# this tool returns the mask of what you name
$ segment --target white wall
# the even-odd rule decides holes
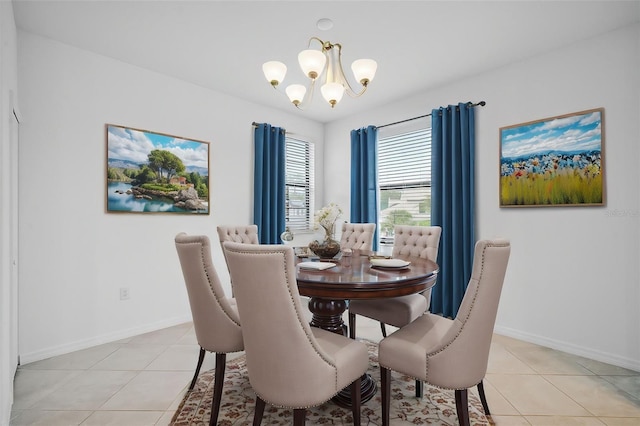
[[[310,136],[318,145],[318,169],[321,180],[323,127],[317,123],[243,101],[24,32],[18,34],[18,51],[20,100],[24,121],[21,127],[20,167],[20,253],[21,259],[20,338],[21,358],[24,363],[190,320],[191,316],[173,240],[178,232],[207,234],[212,239],[216,266],[224,281],[228,279],[215,228],[220,224],[252,223],[253,121],[281,126],[296,134]],[[105,123],[117,124],[210,142],[211,194],[211,216],[117,214],[105,213],[106,159]],[[119,287],[130,288],[131,300],[119,301]]]
[[[17,37],[11,2],[0,2],[0,169],[0,424],[8,424],[13,396],[13,379],[17,366],[17,356],[18,352],[16,315],[17,309],[17,287],[15,280],[13,260],[17,260],[15,233],[11,226],[17,219],[15,215],[15,205],[12,201],[17,185],[13,171],[16,167],[13,163],[17,150],[16,125],[13,111],[17,106]]]
[[[640,26],[636,25],[597,38],[588,40],[443,87],[426,92],[396,104],[330,124],[325,128],[325,200],[349,206],[349,187],[334,182],[349,182],[349,130],[371,124],[380,125],[428,113],[435,107],[461,102],[486,100],[487,106],[476,109],[477,238],[508,237],[512,243],[512,252],[496,325],[496,332],[640,371],[640,310],[639,261],[640,178],[639,174],[640,62]],[[540,208],[499,209],[498,189],[499,151],[499,128],[505,126],[598,107],[604,107],[606,207]]]

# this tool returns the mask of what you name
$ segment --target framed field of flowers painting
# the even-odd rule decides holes
[[[107,154],[106,177],[106,212],[197,214],[209,215],[209,143],[165,134],[110,124],[106,124]]]
[[[605,201],[604,168],[604,108],[598,108],[500,128],[500,207],[588,206],[603,206]]]

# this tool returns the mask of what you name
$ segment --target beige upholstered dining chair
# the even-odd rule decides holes
[[[411,376],[440,388],[455,390],[456,407],[460,426],[469,425],[468,400],[467,389],[477,385],[481,401],[486,415],[490,415],[482,382],[485,377],[490,347],[499,301],[510,254],[510,242],[505,240],[484,240],[476,242],[472,273],[459,310],[454,320],[428,313],[382,340],[379,345],[379,360],[381,372],[383,426],[389,424],[391,370]]]
[[[293,248],[282,245],[249,245],[225,241],[224,246],[233,283],[243,330],[247,366],[250,383],[256,394],[256,407],[254,425],[260,425],[266,403],[279,407],[294,409],[294,425],[305,424],[306,408],[322,404],[350,385],[354,423],[360,425],[360,389],[361,377],[367,369],[368,357],[366,346],[362,343],[322,329],[310,326],[303,316],[297,285]]]
[[[342,231],[340,245],[342,250],[347,249],[367,251],[372,251],[373,240],[376,224],[374,223],[348,223],[344,222],[342,226]]]
[[[352,300],[349,304],[349,332],[351,338],[355,338],[356,315],[360,315],[380,321],[382,335],[386,337],[385,323],[396,327],[401,327],[409,323],[425,312],[429,307],[431,295],[431,288],[422,293],[393,298],[366,300]],[[392,257],[401,256],[425,258],[435,262],[437,258],[441,232],[441,228],[437,226],[426,227],[422,226],[414,226],[396,225],[394,229],[394,243]]]
[[[190,236],[184,233],[179,233],[175,238],[175,243],[185,282],[192,314],[195,332],[200,349],[199,357],[195,373],[189,388],[190,392],[194,387],[207,350],[216,353],[214,387],[214,392],[210,425],[216,424],[221,402],[226,358],[227,353],[242,351],[244,347],[241,328],[235,300],[226,297],[215,269],[212,262],[210,241],[208,237],[199,235]]]
[[[250,244],[259,244],[258,229],[257,225],[238,225],[237,226],[223,225],[217,226],[217,231],[220,243],[222,248],[223,242],[228,241]]]
[[[252,225],[223,225],[217,226],[217,231],[221,248],[226,262],[226,254],[222,246],[225,241],[229,241],[250,244],[259,244],[258,227],[254,224]],[[235,293],[232,285],[232,295]]]
[[[356,315],[361,315],[379,321],[383,337],[387,336],[385,323],[397,327],[402,327],[410,323],[425,313],[429,307],[431,296],[431,288],[421,293],[391,298],[364,300],[350,300],[348,314],[349,326],[349,336],[355,340],[356,320]],[[396,225],[394,229],[394,243],[392,257],[400,256],[424,258],[436,262],[441,233],[441,227],[437,226],[426,227],[422,226]],[[416,397],[423,397],[423,386],[421,380],[416,380]]]

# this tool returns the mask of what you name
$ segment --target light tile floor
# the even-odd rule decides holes
[[[16,375],[11,426],[26,425],[111,425],[126,426],[149,425],[168,425],[184,394],[193,374],[199,349],[192,324],[189,323],[21,366]],[[583,425],[640,426],[640,373],[609,365],[494,334],[485,384],[488,402],[492,413],[491,420],[498,425]],[[377,322],[358,317],[358,337],[378,341],[382,336]],[[215,357],[208,353],[202,371],[213,368]]]

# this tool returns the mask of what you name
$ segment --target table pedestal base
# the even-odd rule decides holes
[[[346,336],[348,336],[347,327],[344,323],[342,316],[346,309],[347,305],[346,300],[332,300],[315,298],[311,298],[308,305],[313,317],[309,325]]]
[[[342,317],[347,307],[347,302],[344,300],[323,299],[314,297],[310,299],[308,306],[313,316],[310,325],[316,327],[324,329],[347,337],[348,333]],[[363,404],[373,398],[377,390],[377,384],[370,375],[365,373],[362,377],[361,382],[361,403]],[[352,408],[351,400],[350,389],[348,386],[332,399],[337,405],[346,408]]]
[[[377,391],[377,385],[375,381],[370,375],[365,373],[361,379],[361,403],[363,404],[368,401],[374,397]],[[347,387],[331,399],[339,406],[345,408],[352,408],[351,394],[350,387]]]

